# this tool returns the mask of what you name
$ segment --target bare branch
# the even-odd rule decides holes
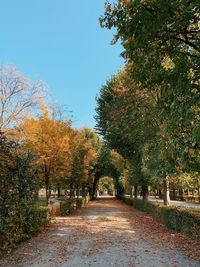
[[[21,74],[15,67],[9,66],[2,66],[0,69],[0,130],[11,127],[13,127],[23,119],[28,114],[34,114],[35,110],[39,107],[42,101],[45,97],[46,91],[46,86],[39,80],[33,83],[26,77]]]

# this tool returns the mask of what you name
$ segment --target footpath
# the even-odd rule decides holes
[[[103,198],[91,202],[85,207],[76,211],[72,215],[65,217],[56,217],[50,227],[30,240],[20,244],[13,252],[10,256],[0,260],[0,266],[11,267],[85,267],[91,266],[94,267],[127,267],[180,267],[200,267],[200,244],[189,238],[181,234],[170,231],[155,221],[150,215],[141,212],[113,198]]]

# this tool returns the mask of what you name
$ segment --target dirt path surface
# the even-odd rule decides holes
[[[33,238],[29,241],[23,243],[9,256],[0,262],[0,266],[10,267],[14,266],[33,267],[86,267],[90,266],[105,267],[119,266],[124,267],[128,266],[149,267],[165,267],[163,266],[175,267],[200,266],[200,244],[180,234],[174,233],[165,229],[165,227],[155,222],[151,216],[136,210],[132,207],[126,205],[115,199],[108,199],[104,198],[90,203],[88,206],[77,211],[73,215],[66,217],[57,217],[54,223],[44,232]]]

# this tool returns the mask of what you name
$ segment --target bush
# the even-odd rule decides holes
[[[70,212],[70,203],[69,199],[67,199],[65,200],[60,202],[60,214],[61,216],[65,216],[69,214]]]
[[[87,196],[88,197],[79,198],[75,198],[67,199],[63,201],[60,202],[60,214],[61,216],[65,216],[71,213],[78,208],[80,208],[87,204],[89,202],[90,198]]]
[[[142,211],[150,213],[156,220],[162,223],[168,228],[174,230],[178,232],[181,232],[188,236],[189,236],[199,241],[200,239],[200,209],[186,208],[171,206],[170,207],[161,205],[156,203],[148,202],[150,201],[145,201],[138,199],[133,199],[125,197],[121,197],[122,200],[127,204],[132,205],[136,208]]]
[[[37,208],[32,205],[22,203],[24,204],[19,204],[15,206],[13,205],[8,205],[1,207],[0,214],[5,216],[1,216],[0,221],[0,251],[10,251],[14,248],[16,244],[24,240],[28,239],[38,232],[39,228],[48,224],[50,219],[49,214],[49,208]]]
[[[127,204],[132,206],[133,204],[133,202],[131,198],[130,197],[126,197],[122,196],[121,199]]]
[[[82,199],[82,206],[84,206],[89,203],[90,199],[90,197],[88,196],[84,197]]]
[[[81,208],[83,206],[83,202],[82,198],[77,198],[76,201],[76,206],[77,208]]]

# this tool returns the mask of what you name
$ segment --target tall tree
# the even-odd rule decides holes
[[[33,200],[37,194],[38,186],[37,173],[37,169],[32,163],[32,155],[28,153],[23,149],[21,145],[17,144],[16,142],[10,141],[0,132],[0,171],[1,169],[0,176],[0,206],[3,210],[7,211],[8,210],[6,205],[16,205],[20,202],[28,202]]]
[[[160,119],[162,123],[162,130],[169,141],[173,143],[172,147],[176,150],[176,159],[180,167],[185,171],[192,171],[200,173],[200,142],[199,138],[200,134],[199,106],[200,94],[199,85],[200,33],[199,28],[200,18],[199,14],[200,8],[198,1],[166,1],[162,0],[150,1],[129,1],[119,0],[112,4],[106,1],[105,6],[105,13],[100,19],[101,25],[109,29],[113,27],[117,30],[113,40],[113,44],[120,40],[124,48],[122,55],[132,66],[131,74],[134,81],[150,91],[158,92],[159,97],[157,105],[160,115]]]
[[[70,143],[73,132],[70,121],[57,121],[51,118],[49,114],[46,112],[38,119],[27,119],[20,127],[21,140],[24,142],[24,146],[33,153],[35,159],[35,163],[39,169],[39,176],[42,181],[44,181],[46,190],[46,195],[47,203],[50,196],[50,185],[52,180],[64,175],[69,177],[71,170],[72,165],[71,148]]]
[[[97,128],[112,148],[115,149],[134,166],[135,174],[135,179],[139,179],[143,189],[143,194],[144,200],[147,196],[147,190],[148,182],[143,173],[142,168],[143,147],[145,143],[155,136],[157,129],[157,122],[155,114],[156,96],[152,93],[147,91],[147,89],[143,88],[134,82],[129,72],[130,66],[127,66],[124,70],[120,72],[112,78],[107,83],[101,90],[100,95],[97,99],[97,114],[96,118],[97,122]]]

